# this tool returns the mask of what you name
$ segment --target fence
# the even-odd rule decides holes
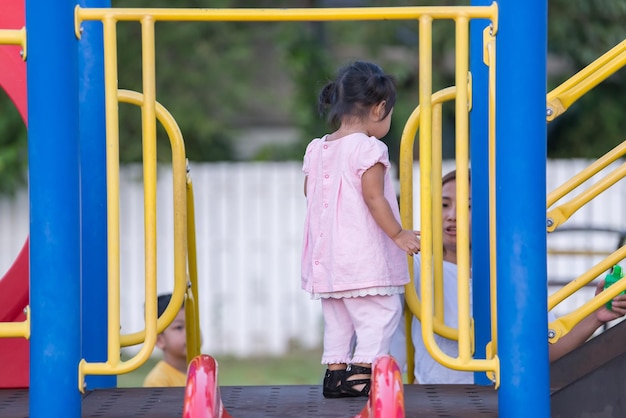
[[[322,326],[319,301],[312,301],[300,287],[300,255],[305,207],[301,164],[297,162],[283,163],[191,163],[191,174],[194,184],[201,323],[203,338],[202,352],[240,356],[284,354],[293,343],[308,348],[320,346]],[[143,328],[144,276],[143,201],[142,171],[140,166],[124,166],[120,174],[122,331],[127,334]],[[172,290],[173,274],[172,184],[170,168],[160,168],[158,184],[158,291],[164,292]],[[0,198],[0,277],[7,271],[23,244],[28,232],[28,196],[24,189],[14,199]],[[567,225],[599,226],[623,231],[626,227],[626,182],[621,181],[573,216]],[[548,236],[548,247],[573,248],[583,251],[614,250],[616,245],[615,235],[571,233],[555,233]],[[571,280],[597,262],[602,256],[548,256],[548,275],[551,281]],[[547,191],[551,190],[590,163],[582,160],[549,161]],[[554,308],[558,316],[583,302],[594,292],[590,288],[587,293]],[[444,171],[451,169],[455,163],[448,161],[444,163]],[[418,185],[419,172],[416,165],[414,184]],[[413,204],[419,205],[419,195],[416,189]]]

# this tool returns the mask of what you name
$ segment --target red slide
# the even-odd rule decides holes
[[[5,275],[0,280],[0,322],[13,322],[25,320],[24,309],[28,304],[29,292],[29,242],[27,238],[25,243],[14,263]],[[21,47],[13,45],[0,45],[0,88],[4,89],[15,105],[26,124],[27,119],[26,98],[26,66],[20,54]],[[0,338],[0,388],[9,388],[28,387],[29,369],[29,345],[27,340],[23,338]],[[0,29],[21,29],[24,25],[24,0],[1,0],[0,5]]]
[[[28,304],[29,250],[29,243],[27,239],[16,260],[0,282],[0,322],[12,322],[25,320],[24,309]],[[29,386],[29,341],[23,338],[0,338],[0,388],[20,388]]]

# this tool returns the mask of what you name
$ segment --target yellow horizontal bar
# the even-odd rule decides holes
[[[156,8],[152,9],[126,8],[76,8],[77,25],[86,20],[102,20],[105,16],[120,21],[131,21],[140,20],[146,16],[150,16],[156,21],[319,21],[342,20],[402,20],[417,19],[425,15],[438,19],[453,19],[459,16],[464,16],[468,18],[485,18],[495,20],[497,16],[497,6],[495,2],[489,6],[398,7],[323,8],[278,8],[274,9],[228,8],[199,8],[195,9],[185,8]]]
[[[22,59],[25,60],[26,58],[26,31],[24,27],[20,29],[0,29],[0,44],[5,45],[17,45],[22,47]]]
[[[14,322],[4,322],[0,323],[0,338],[12,338],[21,337],[26,339],[30,339],[30,310],[27,306],[24,311],[26,318],[24,321]]]

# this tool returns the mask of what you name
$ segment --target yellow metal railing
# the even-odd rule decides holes
[[[413,184],[412,180],[414,139],[419,125],[421,251],[421,304],[415,290],[412,260],[408,260],[411,282],[405,286],[405,298],[410,311],[420,319],[425,346],[431,355],[440,363],[448,367],[459,370],[492,372],[497,387],[499,378],[499,362],[494,353],[488,359],[474,359],[473,332],[470,304],[469,177],[469,158],[468,117],[471,104],[471,77],[468,66],[468,20],[462,17],[456,19],[456,67],[455,74],[456,86],[432,94],[431,18],[423,17],[420,21],[420,86],[420,104],[410,117],[403,131],[400,148],[400,204],[403,224],[406,229],[413,229]],[[458,331],[446,326],[443,321],[442,296],[442,273],[443,255],[441,205],[441,103],[455,98],[457,190],[457,226],[458,302]],[[458,340],[458,357],[454,358],[444,353],[438,346],[434,338],[435,332],[447,338]],[[485,36],[485,62],[495,67],[495,21]],[[412,317],[407,314],[407,360],[408,370],[413,370],[414,364],[409,321]],[[489,116],[492,129],[495,112],[494,91],[490,91]],[[490,73],[490,90],[495,88],[495,68]],[[489,139],[492,147],[495,139],[492,132]],[[413,383],[413,373],[408,373],[408,380]],[[496,327],[494,315],[492,329]],[[489,153],[492,160],[495,154]]]
[[[616,283],[575,310],[568,314],[560,317],[549,324],[549,339],[552,344],[557,341],[571,330],[575,325],[626,289],[626,280],[621,280]],[[560,289],[548,298],[548,310],[553,309],[557,305],[583,287],[587,285],[596,278],[616,264],[626,258],[626,245],[621,247],[589,270]]]
[[[27,306],[24,311],[26,317],[24,321],[14,322],[0,322],[0,338],[21,338],[30,339],[30,308]],[[0,45],[14,45],[21,46],[22,50],[22,59],[26,60],[26,33],[25,28],[16,30],[14,29],[0,29]]]
[[[622,164],[575,197],[552,209],[548,209],[554,204],[602,170],[626,154],[626,140],[549,194],[547,200],[547,231],[552,232],[562,225],[579,209],[626,176],[626,162]],[[549,339],[552,344],[565,335],[584,318],[590,315],[605,303],[610,300],[626,288],[626,280],[622,280],[570,313],[550,323]],[[548,297],[548,309],[550,310],[616,264],[626,258],[626,246],[622,246],[594,266],[589,270]]]
[[[197,287],[194,283],[188,287],[186,270],[188,261],[187,234],[188,223],[187,193],[192,184],[188,180],[184,145],[181,132],[171,114],[155,100],[147,107],[147,96],[136,92],[115,89],[115,97],[108,95],[105,99],[107,110],[107,195],[108,249],[108,349],[106,362],[90,363],[82,359],[79,364],[79,390],[84,391],[84,376],[91,374],[102,374],[107,375],[127,373],[141,366],[150,356],[154,348],[157,335],[171,323],[183,304],[187,292],[187,301],[186,315],[192,325],[188,352],[199,354],[197,327]],[[120,335],[119,194],[119,140],[117,130],[118,101],[142,106],[144,165],[144,182],[145,252],[145,330],[130,335]],[[156,260],[156,120],[163,125],[170,139],[172,155],[174,218],[174,286],[171,301],[162,316],[157,319]],[[143,343],[142,347],[134,357],[125,361],[120,361],[121,347]],[[111,64],[105,64],[105,90],[115,86],[111,81],[112,74]],[[105,37],[115,37],[110,25],[105,25]],[[143,53],[145,61],[153,60],[154,54],[149,51]],[[192,283],[198,278],[194,266]],[[195,240],[193,252],[195,261]],[[114,41],[109,47],[115,47]]]
[[[547,224],[548,232],[552,232],[560,225],[568,219],[579,209],[608,188],[626,176],[626,163],[622,163],[621,165],[592,186],[567,202],[549,210],[547,214]],[[604,169],[617,160],[626,155],[626,141],[624,141],[578,174],[550,193],[547,198],[547,207],[550,208],[559,200],[599,172]]]
[[[573,198],[553,208],[554,204],[612,163],[626,155],[626,140],[572,178],[547,195],[547,231],[552,232],[567,221],[576,211],[626,176],[626,162],[620,165],[591,186]],[[624,40],[566,81],[547,94],[547,120],[552,121],[563,113],[577,100],[600,83],[626,65],[626,40]],[[583,319],[626,288],[626,280],[623,280],[596,296],[574,311],[550,323],[549,339],[553,343],[557,341]],[[626,246],[622,246],[599,263],[549,297],[548,306],[549,310],[590,282],[626,257]]]
[[[600,83],[620,69],[626,64],[626,40],[624,40],[606,53],[562,84],[550,92],[547,96],[547,120],[552,121],[563,113],[577,100]]]
[[[413,229],[413,221],[414,217],[413,210],[414,205],[413,198],[413,158],[414,138],[420,126],[420,106],[418,106],[409,117],[403,131],[400,147],[400,206],[402,222],[406,229]],[[433,287],[434,303],[434,332],[448,339],[458,340],[458,330],[445,325],[443,318],[442,264],[443,252],[439,245],[434,245],[434,283]],[[434,93],[432,97],[433,115],[432,133],[433,153],[441,153],[442,129],[441,122],[442,106],[444,102],[454,100],[456,93],[456,87],[449,87],[438,92]],[[409,258],[410,282],[405,287],[405,300],[410,313],[420,319],[422,314],[422,304],[415,291],[413,261]],[[438,243],[442,243],[442,221],[441,216],[432,218],[433,228],[433,239]],[[433,172],[441,172],[441,158],[433,157]],[[441,187],[435,187],[433,191],[438,197],[433,196],[433,200],[441,201]],[[421,240],[425,240],[422,235]]]
[[[155,230],[156,158],[156,113],[158,118],[158,104],[156,100],[154,62],[154,26],[157,21],[321,21],[344,20],[402,20],[415,19],[419,22],[420,98],[419,113],[406,125],[415,124],[411,140],[411,171],[412,167],[412,141],[420,121],[420,177],[421,201],[422,277],[441,277],[441,250],[440,219],[433,210],[441,200],[441,146],[433,148],[430,139],[441,135],[440,130],[441,107],[432,91],[432,23],[434,19],[453,19],[456,25],[456,44],[455,96],[457,144],[457,199],[462,202],[469,199],[468,118],[471,96],[471,83],[468,67],[469,19],[486,18],[492,21],[490,33],[485,33],[485,60],[490,68],[490,179],[494,178],[494,124],[495,51],[493,34],[497,31],[497,7],[496,3],[483,7],[403,7],[284,9],[84,9],[77,6],[75,31],[80,38],[80,24],[87,19],[103,21],[105,44],[105,88],[107,115],[107,169],[111,174],[110,180],[109,225],[119,225],[118,167],[117,124],[117,101],[116,22],[121,21],[139,21],[142,27],[143,95],[137,100],[142,106],[142,124],[144,135],[144,168],[146,207],[146,331],[119,338],[119,314],[109,321],[109,333],[114,336],[109,344],[109,359],[119,358],[119,346],[143,342],[147,346],[153,345],[157,334],[173,317],[183,298],[185,284],[184,259],[186,252],[192,278],[187,288],[187,311],[197,320],[195,255],[180,247],[181,255],[175,250],[177,263],[174,295],[171,305],[161,319],[156,320],[156,298],[147,297],[156,291],[156,234]],[[426,297],[421,305],[415,293],[407,292],[407,303],[412,311],[421,318],[425,343],[431,355],[446,366],[460,370],[493,371],[497,382],[498,361],[496,356],[483,360],[471,358],[473,351],[471,318],[469,314],[469,251],[458,251],[459,283],[459,330],[444,326],[441,304],[442,288],[438,281],[422,280],[422,295],[434,294],[434,298]],[[548,119],[553,120],[583,94],[624,64],[626,43],[622,42],[599,60],[548,95]],[[119,231],[109,231],[110,271],[109,299],[119,309]],[[555,228],[583,204],[624,176],[624,168],[567,207],[560,206],[551,217]],[[81,362],[81,390],[83,374],[110,374],[128,372],[130,362],[91,363]],[[459,358],[452,358],[441,352],[434,340],[434,332],[459,341]],[[403,169],[401,152],[401,208],[412,206],[412,181],[402,181]],[[492,294],[492,333],[495,339],[495,248],[491,247]],[[459,249],[469,248],[469,232],[460,228],[457,241]],[[494,184],[490,181],[491,235],[495,234],[495,214],[493,206]],[[458,216],[459,225],[467,224],[470,216],[466,206],[460,205]],[[596,267],[601,271],[615,258],[624,256],[619,250]],[[199,347],[199,325],[195,321],[191,326],[196,339],[192,347]],[[189,177],[186,182],[187,200],[194,198]],[[402,218],[406,228],[412,228],[412,214],[410,219]],[[620,293],[618,287],[603,295],[608,299],[611,293]],[[187,227],[191,234],[193,222],[187,219]],[[593,306],[600,306],[602,297],[596,299]],[[195,234],[187,241],[195,243]],[[135,359],[145,356],[143,350]],[[411,278],[414,272],[410,261]]]
[[[393,7],[262,9],[88,9],[77,7],[75,14],[75,35],[80,38],[80,25],[85,20],[102,20],[104,31],[105,66],[105,90],[107,141],[107,166],[111,173],[112,187],[108,192],[115,195],[109,204],[114,213],[110,216],[109,225],[118,225],[117,212],[119,203],[115,188],[118,184],[117,141],[117,77],[116,22],[121,21],[139,21],[142,27],[143,96],[141,101],[144,139],[144,169],[146,208],[152,208],[154,199],[155,159],[154,139],[155,133],[154,113],[156,108],[154,57],[154,26],[157,21],[323,21],[356,20],[418,20],[420,29],[420,101],[423,113],[420,117],[423,128],[420,132],[422,145],[426,136],[425,126],[430,136],[432,76],[432,20],[437,19],[453,19],[457,24],[457,56],[456,85],[461,87],[457,92],[457,132],[463,132],[458,139],[461,155],[467,156],[467,133],[469,102],[468,64],[469,44],[469,19],[488,18],[492,23],[493,32],[497,31],[497,4],[489,6],[457,7]],[[460,320],[460,329],[464,331],[459,337],[461,352],[461,363],[453,362],[454,366],[467,368],[471,370],[496,370],[495,362],[479,363],[468,361],[470,356],[469,316]],[[109,234],[110,250],[114,256],[110,263],[110,280],[109,299],[119,304],[119,239],[118,232],[114,231]],[[146,267],[147,281],[151,282],[156,273],[154,264],[155,244],[152,224],[155,220],[153,209],[146,209]],[[81,362],[81,389],[83,374],[110,374],[128,371],[130,365],[112,364],[89,364]],[[153,345],[156,334],[154,301],[147,298],[145,344]],[[467,174],[460,176],[457,181],[463,185],[460,198],[468,198]],[[465,300],[460,307],[462,312],[469,312],[468,285],[464,293]],[[460,268],[469,271],[469,255],[461,255]],[[469,248],[468,232],[463,234],[460,245]],[[110,332],[114,331],[112,327],[119,327],[119,317],[109,322]],[[146,283],[146,295],[153,293],[153,284]],[[461,222],[468,222],[467,208],[461,215]],[[467,172],[467,160],[459,165],[459,170]],[[118,350],[109,353],[110,359],[119,354]],[[430,150],[424,149],[424,154],[430,154]],[[142,352],[136,357],[143,357],[146,353]],[[424,219],[433,218],[429,213]],[[139,335],[131,341],[138,341]],[[469,277],[464,277],[466,284]],[[173,297],[172,304],[177,304]]]

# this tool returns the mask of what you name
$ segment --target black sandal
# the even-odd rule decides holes
[[[366,397],[369,396],[371,383],[371,367],[366,367],[355,365],[349,365],[341,382],[340,389],[342,396],[347,397],[357,397],[362,396]],[[350,377],[357,375],[367,375],[370,377],[366,378],[356,379],[350,380]],[[353,388],[358,385],[364,385],[362,389],[358,390]]]
[[[342,393],[341,388],[342,381],[346,373],[346,369],[338,370],[328,370],[327,368],[325,375],[323,383],[323,396],[326,398],[338,398],[347,396]]]

